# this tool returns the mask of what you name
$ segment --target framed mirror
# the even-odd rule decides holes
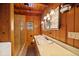
[[[43,30],[47,30],[45,31],[50,30],[59,30],[59,15],[60,17],[59,12],[59,5],[57,8],[48,10],[50,11],[50,12],[46,14],[48,15],[44,16],[42,22],[43,22],[42,25]]]
[[[50,15],[51,21],[50,19],[51,24],[50,28],[53,30],[59,30],[59,5],[57,8],[53,10],[53,13],[51,10]]]

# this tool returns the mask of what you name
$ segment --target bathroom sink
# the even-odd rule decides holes
[[[53,41],[49,40],[47,40],[49,44],[55,43]]]

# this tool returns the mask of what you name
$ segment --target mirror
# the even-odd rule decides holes
[[[51,9],[49,13],[47,13],[46,17],[45,15],[42,21],[41,20],[42,25],[41,23],[42,27],[42,29],[45,30],[59,30],[59,5],[57,8],[53,9]]]

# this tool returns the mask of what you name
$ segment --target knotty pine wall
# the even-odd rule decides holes
[[[25,49],[26,50],[28,49],[26,49],[27,47],[27,46],[33,38],[34,35],[36,35],[40,34],[40,27],[41,29],[40,24],[41,17],[37,15],[32,15],[30,16],[26,15],[14,14],[14,9],[13,11],[14,8],[13,7],[12,5],[13,10],[12,8],[12,12],[10,9],[10,4],[0,4],[0,42],[7,42],[11,41],[12,45],[12,52],[11,50],[12,53],[10,54],[14,55],[18,55],[20,53],[20,54],[23,53]],[[33,24],[34,29],[33,32],[30,32],[28,31],[26,25],[23,29],[22,31],[21,29],[21,23],[22,21],[24,25],[25,22],[25,26],[28,21],[32,21],[34,25]],[[11,27],[11,22],[14,21],[13,24],[15,25],[12,25],[14,28],[12,31],[10,27]],[[11,15],[11,11],[13,14]],[[31,37],[32,34],[32,39]],[[19,52],[21,51],[21,53]],[[10,34],[11,33],[13,34]]]
[[[15,19],[14,24],[14,48],[16,48],[12,51],[15,51],[13,53],[14,55],[18,55],[20,52],[21,51],[22,53],[25,52],[20,50],[25,50],[26,46],[24,45],[26,45],[26,41],[27,37],[26,36],[25,23],[25,15],[14,14],[14,21]],[[25,48],[24,49],[24,47],[25,47]]]
[[[33,24],[33,31],[28,30],[26,25],[27,39],[28,43],[29,45],[31,43],[33,38],[34,38],[34,35],[39,35],[41,32],[41,28],[40,24],[41,18],[39,15],[26,15],[26,24],[29,22],[32,22]]]
[[[60,29],[58,30],[54,30],[46,31],[42,30],[42,33],[56,39],[57,40],[58,40],[67,44],[73,46],[77,48],[79,48],[79,40],[75,40],[75,39],[68,38],[68,32],[79,32],[79,7],[77,7],[74,5],[72,9],[69,11],[62,14],[60,14]],[[47,10],[51,9],[49,8],[53,8],[53,9],[57,7],[57,6],[61,4],[50,4],[48,8],[45,10],[44,14],[48,13],[47,12]]]
[[[41,21],[40,15],[26,15],[16,14],[15,12],[14,17],[14,46],[13,55],[23,55],[27,52],[24,51],[27,51],[28,46],[31,44],[32,40],[34,37],[34,35],[36,35],[40,34],[40,28],[41,30],[40,23],[40,19]],[[27,27],[27,22],[33,22],[33,31],[28,30]],[[24,25],[23,27],[24,27],[22,31],[21,29],[21,23],[25,24]]]

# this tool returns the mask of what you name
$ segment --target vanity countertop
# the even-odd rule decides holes
[[[46,39],[42,37],[38,37],[38,39],[36,36],[35,40],[37,45],[37,47],[41,56],[75,56],[77,55],[73,53],[62,47],[56,43],[55,42],[49,43],[47,39],[46,41]]]

